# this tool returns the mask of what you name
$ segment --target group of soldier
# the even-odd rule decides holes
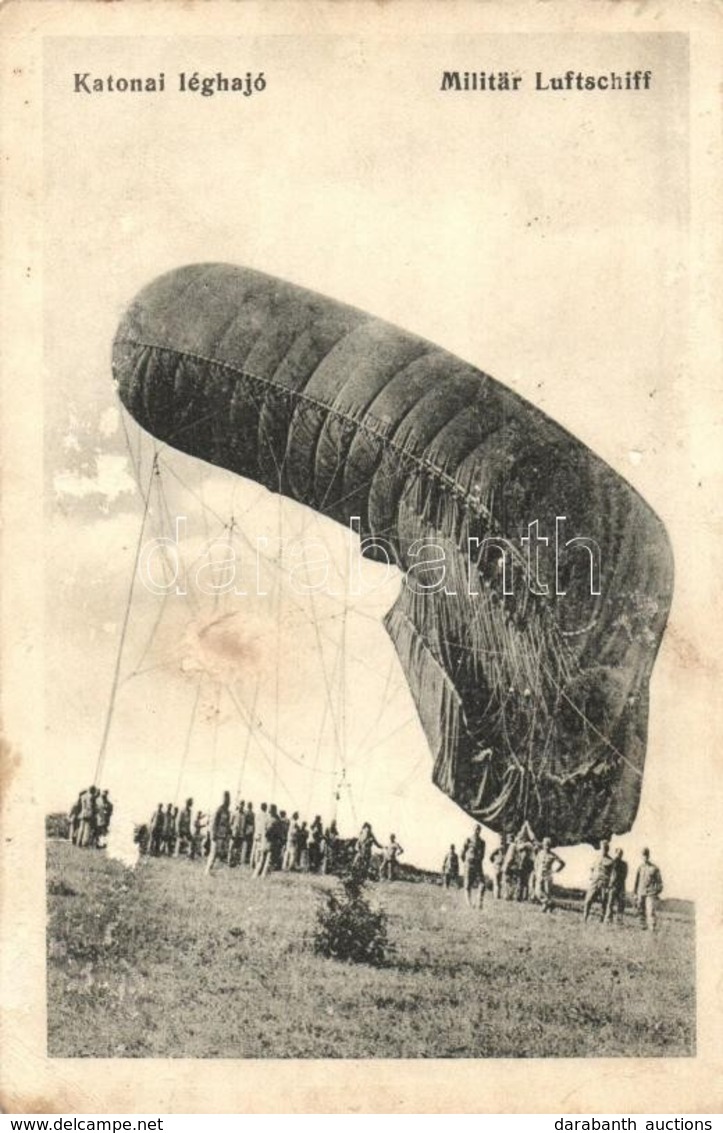
[[[493,868],[493,891],[496,899],[539,902],[545,914],[553,909],[552,892],[552,877],[564,868],[565,862],[551,849],[551,840],[546,837],[539,842],[526,822],[515,838],[502,835],[499,847],[490,855],[489,861]],[[444,888],[458,887],[461,878],[465,899],[470,906],[481,907],[486,885],[483,867],[486,850],[480,826],[476,825],[471,836],[466,840],[458,856],[455,845],[451,845],[442,866]]]
[[[291,814],[263,801],[256,812],[252,802],[241,801],[232,810],[230,792],[225,792],[209,823],[201,810],[194,811],[194,798],[188,798],[183,808],[159,803],[139,840],[142,852],[155,856],[206,858],[206,874],[210,874],[217,863],[249,867],[255,876],[263,877],[274,871],[332,873],[344,866],[357,867],[365,877],[378,876],[383,880],[395,881],[399,873],[399,860],[404,851],[393,832],[386,843],[379,843],[368,821],[363,824],[357,839],[341,840],[335,820],[326,825],[318,814],[310,825],[295,811]],[[549,837],[538,840],[527,821],[516,835],[504,835],[488,859],[492,869],[492,891],[498,900],[538,903],[544,914],[553,911],[553,880],[566,864],[552,848]],[[625,912],[628,865],[619,847],[611,856],[609,841],[603,841],[595,858],[583,904],[583,920],[587,922],[597,904],[601,922],[621,924]],[[462,887],[465,900],[470,907],[482,908],[486,884],[484,869],[486,846],[478,824],[459,852],[452,843],[441,867],[444,889]],[[92,786],[80,792],[69,813],[69,841],[82,848],[104,848],[114,810],[108,791]],[[632,894],[644,929],[656,930],[658,901],[663,888],[662,875],[645,848],[636,875]]]
[[[530,901],[539,904],[544,914],[554,910],[553,879],[565,866],[565,862],[552,848],[550,838],[537,839],[526,822],[516,836],[502,835],[499,847],[490,855],[489,861],[493,868],[492,889],[496,899],[523,902]],[[609,842],[603,841],[593,863],[583,906],[584,922],[588,921],[595,905],[599,904],[601,922],[622,924],[626,903],[627,864],[619,847],[611,857]],[[486,849],[480,826],[476,825],[471,836],[467,838],[460,853],[451,845],[442,865],[443,884],[446,889],[458,888],[461,880],[465,900],[470,907],[482,908],[486,884],[483,866]],[[663,886],[660,869],[650,859],[650,851],[645,848],[636,874],[633,892],[634,900],[643,928],[654,932],[657,926],[657,905]]]
[[[601,919],[606,922],[622,923],[626,902],[626,885],[628,874],[628,864],[624,859],[622,850],[618,848],[611,857],[609,842],[603,841],[592,866],[589,883],[584,902],[584,920],[588,921],[594,905],[599,902]],[[657,927],[657,910],[659,898],[664,888],[660,868],[650,860],[650,849],[644,847],[636,874],[633,890],[634,901],[643,928],[654,932]]]
[[[381,877],[394,881],[398,871],[398,860],[403,850],[393,833],[385,847],[378,842],[369,823],[364,823],[358,837],[351,845],[340,837],[335,820],[325,825],[318,814],[310,824],[295,811],[291,814],[271,803],[262,802],[255,812],[253,802],[242,800],[232,810],[230,792],[224,792],[222,801],[208,822],[202,811],[194,809],[194,798],[188,798],[183,808],[159,803],[147,827],[142,849],[152,856],[206,858],[206,873],[210,874],[217,863],[224,863],[231,867],[248,866],[258,878],[275,871],[323,873],[335,872],[343,855],[369,875],[375,848],[382,851]]]
[[[100,790],[94,785],[80,792],[68,813],[68,838],[73,844],[83,848],[104,848],[109,831],[114,807],[107,790]]]
[[[140,826],[137,836],[141,852],[155,857],[162,856],[176,857],[187,856],[192,859],[203,856],[207,851],[206,818],[200,810],[193,812],[193,798],[188,798],[183,810],[169,802],[165,808],[160,802],[146,825]]]
[[[208,833],[209,840],[206,873],[210,874],[217,862],[224,862],[231,866],[240,865],[249,866],[254,876],[263,877],[274,871],[332,872],[340,839],[336,824],[332,822],[325,828],[320,815],[316,815],[310,826],[296,811],[289,815],[273,803],[262,802],[255,813],[253,803],[241,800],[232,812],[230,792],[224,792],[222,803],[213,814]]]

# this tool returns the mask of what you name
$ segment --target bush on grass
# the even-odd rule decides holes
[[[374,910],[364,895],[366,880],[363,870],[357,866],[353,866],[340,877],[341,889],[325,893],[316,915],[316,926],[313,936],[314,951],[329,958],[356,963],[365,963],[380,967],[385,963],[390,948],[387,932],[387,916],[383,910]]]

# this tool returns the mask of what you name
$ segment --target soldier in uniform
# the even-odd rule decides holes
[[[444,889],[454,888],[458,888],[459,884],[459,857],[456,851],[454,844],[451,844],[449,850],[445,856],[442,868],[443,883]]]
[[[149,847],[151,856],[158,856],[162,852],[164,823],[164,813],[162,803],[159,803],[151,818],[149,825]]]
[[[519,847],[518,872],[517,892],[516,896],[518,901],[528,901],[532,899],[533,893],[533,880],[535,868],[535,846],[529,842],[522,842]]]
[[[251,866],[255,873],[260,858],[262,853],[262,847],[265,839],[266,827],[269,820],[268,807],[266,802],[261,803],[259,814],[255,818],[251,859]]]
[[[307,821],[302,821],[298,834],[298,851],[299,869],[303,872],[309,872],[309,856],[308,852],[309,832]]]
[[[502,865],[502,887],[505,899],[510,902],[516,898],[519,882],[519,848],[516,840],[512,838],[506,848],[505,854]]]
[[[381,877],[391,882],[397,879],[398,871],[398,857],[405,852],[396,839],[396,835],[391,832],[389,842],[383,849],[383,856]]]
[[[316,815],[311,825],[308,850],[309,854],[309,867],[311,872],[319,872],[321,866],[323,834],[323,823],[320,815]]]
[[[112,815],[114,807],[110,799],[108,790],[104,789],[101,793],[97,801],[97,810],[98,814],[96,843],[99,848],[103,848],[109,832]]]
[[[298,853],[298,838],[300,826],[299,821],[299,812],[294,812],[290,820],[286,836],[286,840],[283,863],[283,868],[285,872],[298,870],[299,866]]]
[[[614,918],[618,924],[622,924],[624,916],[626,883],[628,872],[628,866],[623,857],[623,849],[616,849],[611,869],[606,909],[605,914],[605,920],[611,924]]]
[[[552,911],[554,907],[552,899],[552,878],[555,873],[559,873],[565,866],[564,862],[551,848],[551,841],[550,837],[544,837],[540,848],[537,853],[534,864],[535,874],[535,890],[537,898],[541,904],[543,914]]]
[[[91,847],[95,844],[96,835],[97,807],[96,801],[97,791],[96,786],[92,786],[80,794],[80,821],[77,845],[84,848]]]
[[[657,924],[657,908],[660,895],[663,889],[661,870],[651,861],[649,849],[645,848],[642,852],[642,860],[636,874],[634,894],[643,929],[656,932]]]
[[[359,868],[363,872],[365,876],[369,876],[371,871],[371,866],[372,852],[374,847],[382,849],[381,845],[377,840],[373,833],[370,823],[366,822],[362,825],[360,833],[356,841],[354,860],[354,866]]]
[[[336,861],[339,838],[337,826],[336,822],[333,820],[324,832],[323,849],[323,873],[328,874],[332,873],[336,865]]]
[[[81,820],[82,796],[83,792],[80,792],[77,799],[70,809],[68,816],[69,825],[68,830],[68,839],[72,844],[77,845]]]
[[[587,922],[593,905],[597,900],[601,903],[601,920],[604,919],[608,896],[611,872],[613,861],[609,854],[609,841],[602,841],[599,854],[592,866],[589,885],[584,901],[584,921]]]
[[[277,811],[274,806],[272,809],[275,820],[275,824],[273,828],[273,850],[271,856],[271,869],[280,869],[283,865],[283,852],[287,842],[287,835],[289,827],[289,821],[286,810]]]
[[[255,871],[257,877],[266,876],[274,869],[280,845],[283,828],[275,804],[270,804],[268,811],[263,817],[261,825],[261,834],[260,849]]]
[[[270,845],[267,841],[267,829],[272,819],[268,807],[265,802],[261,804],[260,811],[256,819],[254,843],[252,861],[254,876],[260,876],[265,866],[265,854],[270,854]]]
[[[170,827],[167,833],[167,851],[169,856],[175,856],[178,840],[178,820],[179,810],[177,806],[172,806],[171,815]]]
[[[504,895],[504,864],[508,846],[507,841],[507,837],[504,833],[501,838],[499,847],[492,853],[489,860],[494,866],[494,897],[501,900]]]
[[[229,866],[234,867],[240,864],[242,855],[243,837],[245,822],[244,800],[241,800],[238,804],[234,813],[231,825],[231,835],[229,855]]]
[[[196,815],[193,825],[193,834],[190,855],[192,861],[198,856],[202,856],[203,850],[204,837],[203,832],[206,824],[203,813],[199,810]]]
[[[534,873],[534,861],[538,846],[535,833],[526,819],[513,841],[507,862],[506,879],[508,890],[508,899],[515,899],[519,901],[526,901],[532,898],[532,881]]]
[[[163,828],[161,852],[167,856],[171,852],[170,848],[173,826],[173,804],[168,802],[163,817]]]
[[[285,812],[278,812],[276,806],[270,806],[270,812],[272,820],[267,830],[267,836],[271,842],[271,856],[268,870],[281,870],[283,860],[286,835],[288,827],[284,817]]]
[[[242,864],[247,865],[251,863],[255,832],[255,826],[256,818],[253,809],[253,804],[249,801],[245,813],[243,835]]]
[[[230,793],[225,790],[222,803],[215,812],[211,832],[211,847],[206,867],[206,875],[210,874],[216,859],[227,860],[231,828],[230,801]]]
[[[178,820],[177,838],[176,847],[176,856],[185,855],[191,850],[193,841],[193,798],[188,798],[183,809],[180,813]]]
[[[481,836],[481,829],[480,825],[475,825],[472,836],[465,841],[461,855],[463,866],[463,885],[466,903],[471,907],[482,908],[484,894],[484,882],[483,865],[485,853],[485,843]]]

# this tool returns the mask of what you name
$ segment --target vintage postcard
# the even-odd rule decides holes
[[[2,1109],[12,1112],[718,1112],[721,1098],[720,596],[720,8],[710,5],[424,3],[46,4],[18,1],[0,8],[3,193],[2,505],[3,787]]]

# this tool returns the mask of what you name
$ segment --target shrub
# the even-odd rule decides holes
[[[314,951],[327,957],[357,963],[365,963],[380,966],[385,963],[390,946],[387,935],[387,916],[383,910],[374,910],[364,896],[365,880],[363,871],[353,866],[340,877],[340,887],[324,895],[324,903],[320,905],[316,915],[316,927],[313,937]]]
[[[68,839],[70,823],[68,817],[65,813],[57,812],[45,815],[45,832],[47,838]]]

